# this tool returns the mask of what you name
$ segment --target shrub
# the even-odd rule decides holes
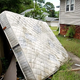
[[[10,63],[5,57],[4,58],[0,58],[0,59],[2,63],[2,69],[3,67],[2,72],[3,73],[5,73]]]
[[[69,27],[66,34],[67,37],[73,38],[75,34],[75,26],[69,26]]]
[[[57,31],[59,31],[59,27],[58,26]]]

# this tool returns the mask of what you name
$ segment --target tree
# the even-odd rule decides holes
[[[58,18],[59,18],[59,11],[55,11],[55,17]]]
[[[39,7],[42,8],[43,7],[42,3],[38,3]]]
[[[26,8],[30,7],[28,6],[32,7],[33,5],[33,1],[31,0],[0,0],[0,13],[5,10],[11,11],[15,12],[20,13],[25,10],[26,10]]]
[[[43,6],[42,4],[45,3],[45,0],[32,0],[36,2],[34,2],[34,6],[35,8],[35,3],[37,3],[41,9]]]
[[[45,3],[45,0],[34,0],[32,1],[43,3]]]
[[[43,13],[45,12],[42,10],[45,10],[41,8],[37,5],[34,9],[34,10],[31,11],[26,13],[25,14],[26,17],[30,17],[35,19],[42,20],[44,21],[45,19],[45,15]]]
[[[38,2],[43,3],[45,3],[45,0],[38,0]]]
[[[55,8],[53,4],[49,2],[47,2],[44,6],[49,14],[49,17],[55,17]]]
[[[28,9],[35,7],[34,6],[33,0],[23,0],[22,6],[23,4],[23,10],[25,7],[25,10]]]
[[[15,0],[17,1],[13,0],[0,0],[0,12],[4,11],[5,10],[13,11],[14,12],[18,12],[19,10],[20,5],[19,5],[21,2],[21,0]]]

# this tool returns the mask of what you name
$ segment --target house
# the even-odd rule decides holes
[[[45,20],[49,26],[53,26],[53,27],[57,26],[58,28],[59,24],[59,19],[58,18],[50,17],[45,17]]]
[[[25,15],[25,13],[32,11],[30,10],[35,10],[33,8],[32,9],[28,9],[22,12],[21,15]],[[42,13],[46,16],[50,15],[46,12]]]
[[[71,25],[75,25],[76,29],[75,28],[75,33],[74,37],[78,39],[80,39],[80,0],[60,0],[60,16],[59,20],[61,21],[59,21],[60,27],[60,33],[61,35],[65,35],[66,33],[64,26],[65,28],[65,26],[68,27]]]
[[[49,14],[46,12],[42,13],[46,16],[45,19],[45,20],[49,26],[58,26],[59,24],[59,19],[57,18],[52,17],[48,17]],[[32,11],[30,10],[35,10],[33,8],[32,9],[28,9],[21,13],[21,15],[25,15],[25,13]]]
[[[17,75],[16,66],[16,62],[18,63],[21,70],[25,78],[25,80],[42,80],[54,74],[64,62],[68,60],[68,56],[67,51],[63,48],[61,44],[53,33],[52,31],[47,24],[47,23],[42,21],[31,18],[25,17],[19,14],[7,11],[5,11],[0,14],[0,32],[0,55],[4,56],[9,60],[7,61],[11,61],[10,65],[7,70],[4,77],[4,80],[16,80],[16,78],[19,73]],[[2,69],[4,70],[3,66]],[[1,46],[2,44],[2,48]],[[5,55],[2,55],[3,54]]]
[[[33,8],[32,9],[28,9],[22,12],[21,15],[25,15],[25,13],[32,11],[30,10],[35,10]]]

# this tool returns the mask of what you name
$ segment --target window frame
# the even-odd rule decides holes
[[[74,9],[72,11],[71,9],[71,4],[72,6],[71,1],[72,0],[69,0],[69,11],[67,11],[67,5],[68,7],[67,2],[67,0],[65,0],[65,12],[74,12],[75,10],[75,4],[75,0],[74,1],[74,8],[73,6]]]

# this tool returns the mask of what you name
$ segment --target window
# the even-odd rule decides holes
[[[74,0],[66,0],[66,11],[74,11]]]
[[[74,9],[74,0],[71,0],[71,4],[70,8],[71,6],[70,10],[73,11]]]
[[[66,11],[69,11],[69,7],[70,3],[69,5],[69,0],[67,0],[66,3]]]

